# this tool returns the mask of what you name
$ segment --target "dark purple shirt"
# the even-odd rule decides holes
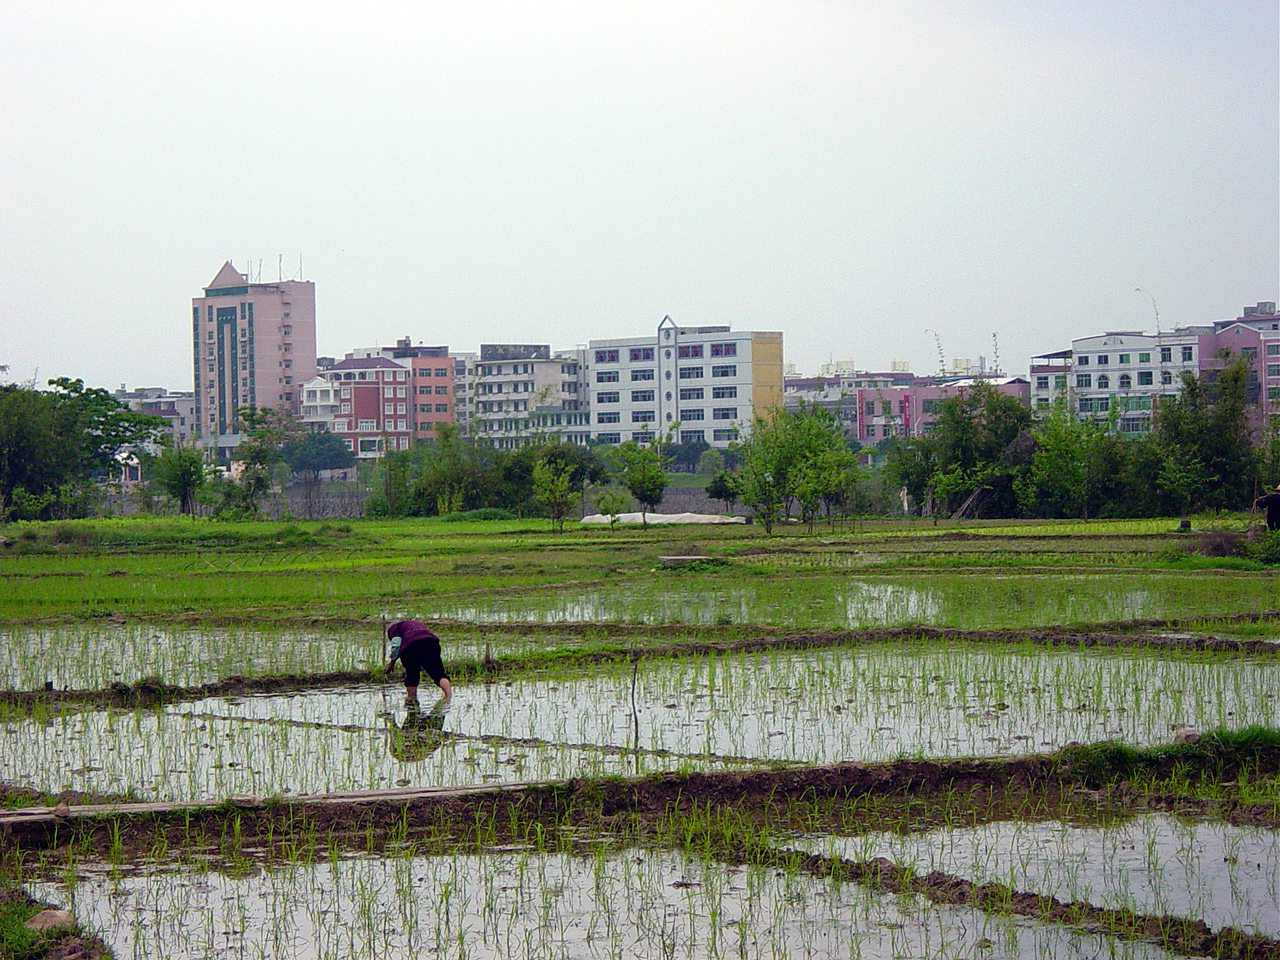
[[[407,649],[423,640],[435,641],[438,645],[438,638],[423,622],[416,620],[403,620],[394,622],[387,627],[387,634],[389,638],[399,638],[401,642],[398,650],[392,660],[404,656]]]

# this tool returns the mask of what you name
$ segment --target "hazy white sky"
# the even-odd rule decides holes
[[[875,369],[902,358],[924,373],[937,367],[934,327],[948,357],[988,355],[996,332],[1004,367],[1023,373],[1029,356],[1102,329],[1153,327],[1151,291],[1165,327],[1231,316],[1280,287],[1277,2],[854,2],[606,2],[355,4],[60,2],[7,4],[0,61],[0,359],[15,380],[73,374],[95,384],[190,386],[190,302],[228,257],[243,270],[261,260],[264,281],[299,272],[316,282],[321,354],[403,337],[470,350],[482,341],[548,342],[566,348],[594,337],[648,334],[666,313],[682,323],[783,330],[786,357],[808,371],[832,356]]]

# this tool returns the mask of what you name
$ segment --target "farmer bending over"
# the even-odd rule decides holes
[[[1265,508],[1266,513],[1266,523],[1268,530],[1273,532],[1280,529],[1280,486],[1276,486],[1276,491],[1258,498],[1253,506]]]
[[[452,690],[451,682],[443,666],[439,638],[419,620],[402,620],[389,624],[387,634],[391,641],[390,658],[384,670],[390,673],[397,658],[403,663],[405,673],[406,700],[412,702],[417,702],[417,689],[423,668],[440,688],[446,701],[451,698]]]

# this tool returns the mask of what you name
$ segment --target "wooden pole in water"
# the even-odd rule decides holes
[[[385,612],[381,617],[381,642],[382,658],[380,666],[385,666],[387,659],[387,626]]]

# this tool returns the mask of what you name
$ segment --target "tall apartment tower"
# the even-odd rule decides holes
[[[193,365],[198,441],[215,450],[219,460],[226,460],[240,439],[237,412],[240,407],[274,408],[299,413],[302,399],[301,385],[316,374],[316,324],[314,283],[309,281],[251,282],[227,260],[202,295],[192,299]]]

